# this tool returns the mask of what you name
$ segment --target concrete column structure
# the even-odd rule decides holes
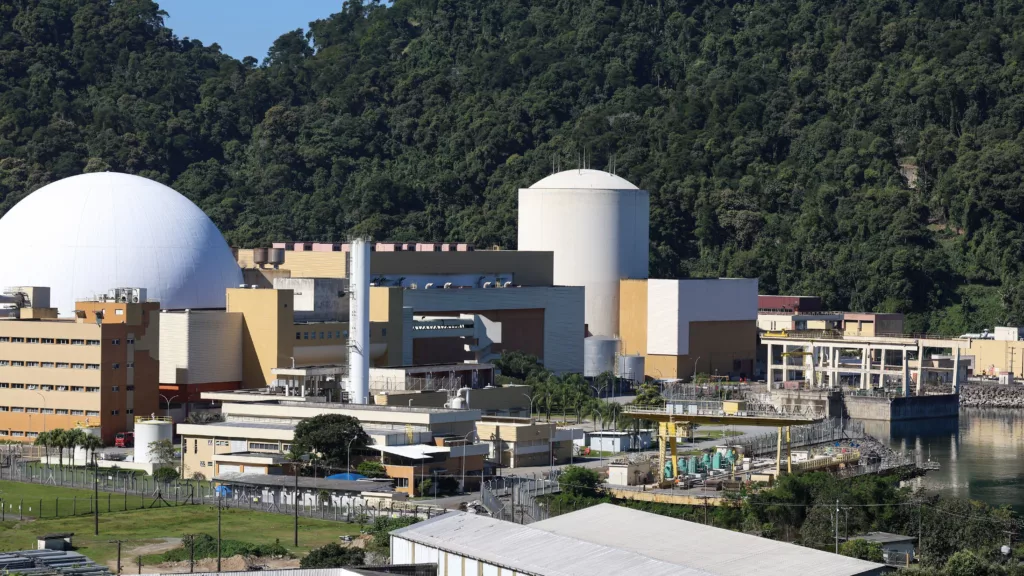
[[[959,373],[960,361],[960,347],[954,347],[954,354],[953,377],[952,381],[953,385],[953,393],[958,395],[960,387]]]
[[[766,377],[767,387],[767,391],[770,393],[773,387],[774,379],[773,356],[773,345],[770,343],[767,344],[767,373]]]
[[[862,353],[862,359],[861,366],[862,370],[860,388],[863,390],[867,388],[867,383],[870,379],[870,375],[868,371],[870,367],[870,360],[869,356],[870,352],[870,348],[866,346],[861,349]]]
[[[908,352],[905,348],[902,352],[903,383],[903,394],[905,397],[910,396],[910,375],[908,357]]]
[[[921,395],[922,393],[924,377],[924,346],[919,341],[918,348],[918,367],[916,377],[917,380],[916,385],[916,394]]]

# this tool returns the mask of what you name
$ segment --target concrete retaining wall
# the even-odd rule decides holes
[[[959,397],[955,394],[926,396],[888,398],[845,396],[845,406],[847,414],[853,419],[891,421],[957,417],[959,412]]]
[[[844,416],[842,397],[839,393],[827,390],[789,390],[780,389],[771,391],[771,403],[781,409],[786,407],[811,405],[825,411],[827,417],[836,418]]]

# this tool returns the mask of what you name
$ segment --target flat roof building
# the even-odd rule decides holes
[[[482,516],[454,512],[391,532],[391,560],[395,563],[437,563],[440,572],[453,576],[461,576],[499,570],[538,576],[586,575],[597,576],[624,574],[714,576],[792,576],[874,576],[886,572],[886,566],[822,551],[609,504],[595,506],[528,525],[520,525]]]

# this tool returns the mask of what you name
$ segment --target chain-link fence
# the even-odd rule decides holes
[[[525,524],[546,519],[551,515],[545,503],[538,498],[561,491],[558,480],[533,477],[520,477],[513,476],[492,479],[484,482],[481,491],[481,502],[494,518]]]

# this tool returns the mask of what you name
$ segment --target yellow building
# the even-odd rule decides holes
[[[625,279],[620,282],[620,337],[622,354],[644,356],[646,376],[659,379],[689,379],[696,373],[752,377],[757,345],[757,279],[669,280],[639,280]]]
[[[77,302],[75,318],[57,319],[55,311],[37,298],[33,308],[22,309],[20,318],[0,320],[0,440],[33,442],[40,432],[60,428],[70,429],[82,424],[99,427],[102,440],[110,445],[117,433],[134,429],[134,416],[159,412],[157,374],[158,302],[131,303],[108,300]]]
[[[480,442],[489,445],[489,459],[507,467],[540,466],[568,463],[572,456],[573,445],[571,431],[558,429],[555,423],[537,422],[530,418],[525,418],[494,416],[484,416],[476,425],[477,436]]]

